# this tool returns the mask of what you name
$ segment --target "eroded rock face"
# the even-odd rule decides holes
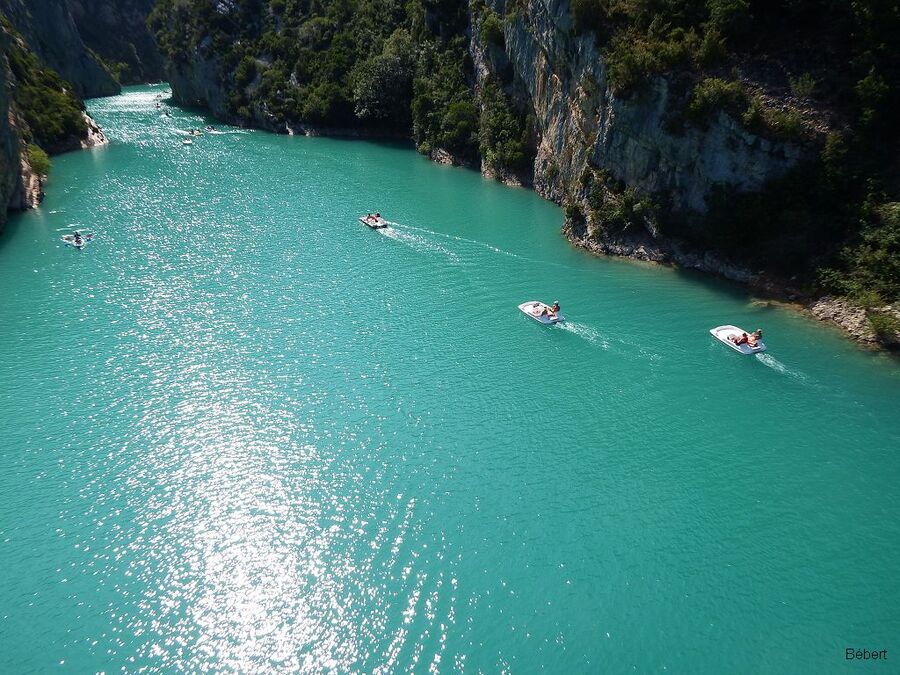
[[[80,149],[88,149],[107,145],[109,142],[102,129],[88,114],[84,113],[84,118],[87,125],[87,134],[85,138],[80,140]]]
[[[614,178],[643,193],[661,196],[673,209],[706,212],[709,194],[720,184],[748,191],[758,190],[768,181],[781,176],[801,158],[801,148],[787,143],[777,143],[751,133],[722,111],[703,128],[673,124],[672,111],[678,108],[672,80],[658,76],[639,91],[622,98],[614,94],[609,85],[606,66],[591,36],[572,36],[568,2],[564,0],[529,0],[513,21],[505,23],[506,54],[516,74],[526,88],[538,124],[540,141],[535,166],[535,187],[543,196],[560,202],[565,187],[575,183],[587,165],[607,170]],[[493,9],[503,15],[503,0],[492,0]]]
[[[35,171],[29,162],[25,138],[29,137],[25,121],[13,103],[5,60],[0,60],[0,229],[5,224],[8,210],[20,210],[38,207],[43,197],[43,177]],[[60,140],[48,150],[60,152],[103,145],[108,142],[103,132],[93,119],[83,112],[88,131],[83,137],[74,136]],[[5,55],[9,47],[9,38],[4,31],[0,36],[0,54]]]
[[[228,111],[225,87],[219,82],[219,64],[217,60],[204,56],[200,49],[195,49],[188,62],[171,63],[167,64],[166,72],[172,91],[174,100],[180,104],[208,109],[216,118],[233,123],[237,121]]]
[[[119,94],[120,87],[113,77],[84,44],[65,0],[0,0],[0,10],[10,21],[42,62],[54,70],[71,84],[76,94],[83,98]]]
[[[900,346],[900,332],[891,330],[891,334],[877,334],[870,320],[867,310],[849,301],[845,298],[835,297],[823,297],[810,304],[809,309],[816,318],[836,324],[856,341],[871,344],[877,344],[894,348]],[[900,307],[884,306],[870,311],[893,318],[900,324]]]
[[[14,126],[14,120],[10,109],[5,68],[0,68],[0,228],[5,223],[7,206],[13,204],[17,196],[21,172],[20,165],[23,154],[22,141]],[[0,38],[0,47],[5,47],[2,38]]]
[[[126,67],[120,71],[122,85],[159,81],[164,77],[162,58],[146,25],[147,18],[157,0],[65,0],[84,43],[109,63],[123,63]]]

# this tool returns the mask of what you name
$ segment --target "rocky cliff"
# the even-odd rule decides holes
[[[744,191],[757,190],[795,165],[803,153],[795,144],[773,141],[747,131],[741,123],[721,110],[704,126],[680,126],[673,124],[673,114],[682,104],[684,96],[668,77],[655,77],[637,92],[617,96],[608,83],[608,69],[592,35],[574,36],[567,0],[529,0],[504,22],[504,50],[489,49],[475,33],[471,44],[479,81],[512,67],[515,81],[521,84],[537,123],[539,141],[535,167],[535,188],[544,196],[560,203],[588,167],[605,170],[615,179],[648,194],[663,198],[672,209],[705,212],[710,192],[725,184]],[[491,0],[488,6],[501,16],[507,12],[505,0]]]
[[[56,153],[102,145],[107,142],[103,132],[86,113],[82,101],[73,92],[74,86],[62,80],[57,73],[40,61],[23,35],[15,29],[5,15],[0,14],[0,226],[5,223],[7,210],[18,210],[37,207],[43,195],[43,182],[50,163],[46,153]]]
[[[146,25],[147,18],[157,0],[65,0],[81,37],[86,45],[112,68],[119,82],[124,85],[160,81],[164,76],[162,58]]]
[[[21,137],[13,125],[14,116],[10,108],[10,103],[8,91],[8,81],[5,68],[0,68],[0,227],[5,220],[6,205],[17,206],[21,203],[21,163],[23,155],[22,141]],[[4,35],[0,35],[0,48],[5,53],[8,38]]]
[[[113,95],[120,91],[120,87],[111,74],[93,53],[86,47],[73,18],[66,0],[42,0],[36,3],[29,0],[0,0],[0,11],[22,36],[39,59],[71,84],[76,94],[82,98]]]

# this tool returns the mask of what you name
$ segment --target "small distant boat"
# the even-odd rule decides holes
[[[77,249],[80,250],[93,240],[95,234],[91,233],[89,234],[81,235],[80,240],[76,241],[75,235],[66,235],[61,238],[64,243]]]
[[[201,131],[198,129],[194,129],[191,131],[191,135],[198,137],[203,135]]]
[[[524,314],[545,325],[550,325],[565,321],[565,317],[560,314],[543,314],[545,308],[548,312],[552,312],[551,307],[540,301],[528,301],[517,306]]]
[[[761,341],[757,342],[757,346],[753,347],[747,344],[736,345],[732,338],[736,339],[741,337],[746,332],[749,336],[749,332],[732,325],[723,325],[710,330],[710,334],[714,336],[716,339],[738,352],[746,355],[764,352],[766,348],[765,344]]]
[[[193,141],[190,139],[186,139],[182,141],[182,144],[188,146],[193,145]]]
[[[215,128],[211,125],[207,125],[205,128],[207,132],[214,132],[215,130]]]
[[[368,215],[359,217],[359,221],[368,227],[375,229],[380,229],[388,227],[388,223],[384,218],[377,214],[376,215],[368,214]]]

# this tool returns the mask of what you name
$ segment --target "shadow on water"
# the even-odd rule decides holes
[[[313,135],[326,137],[332,140],[342,142],[363,142],[393,150],[415,150],[415,144],[407,135],[387,129],[367,129],[319,127],[311,126],[310,129],[315,132]],[[257,129],[261,131],[278,135],[288,135],[286,127],[283,131],[274,129],[255,127],[236,120],[221,119],[211,114],[208,109],[175,102],[171,97],[159,100],[173,110],[190,116],[202,118],[204,124],[219,124],[237,127],[243,129]]]
[[[19,212],[12,212],[8,214],[7,222],[2,226],[0,226],[0,250],[10,244],[14,238],[23,234],[22,230],[27,219],[27,213]]]

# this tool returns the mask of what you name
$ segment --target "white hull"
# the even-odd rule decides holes
[[[359,217],[359,221],[368,227],[375,229],[379,229],[386,228],[388,225],[387,221],[383,218],[377,218],[373,216],[371,217]]]
[[[736,345],[729,337],[740,337],[743,333],[748,332],[738,327],[731,325],[723,325],[710,330],[710,334],[724,344],[738,352],[746,355],[763,352],[767,349],[765,345],[761,340],[755,348],[747,344]]]
[[[560,314],[552,315],[541,315],[544,309],[551,309],[548,305],[539,301],[529,301],[519,305],[518,308],[526,315],[542,324],[550,325],[564,321],[565,317]]]

